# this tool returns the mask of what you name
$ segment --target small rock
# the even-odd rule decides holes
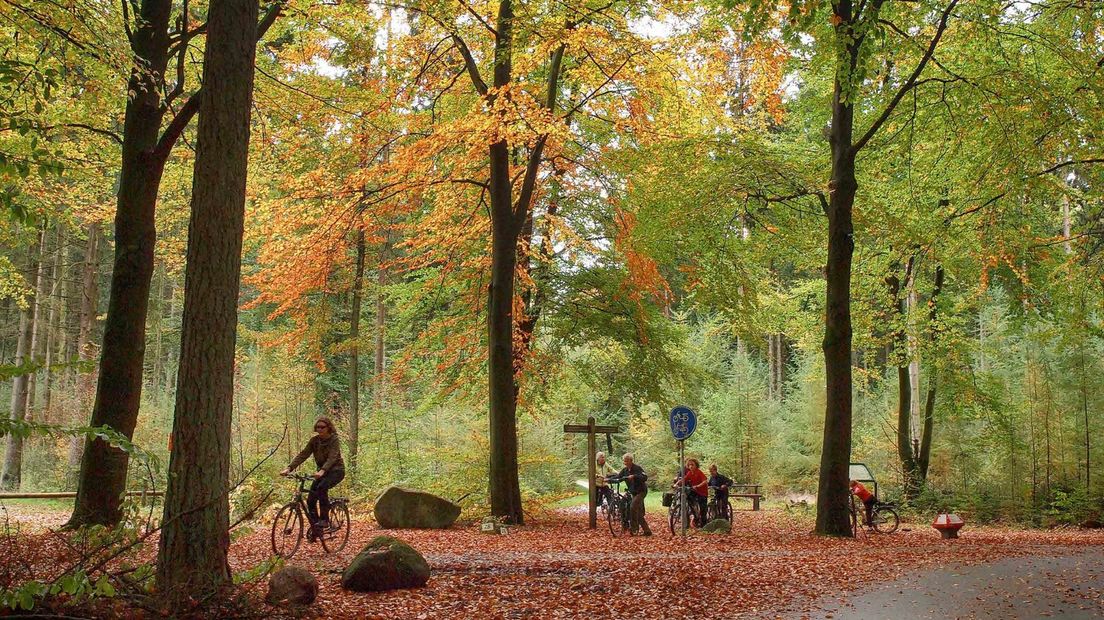
[[[309,605],[316,600],[319,588],[317,579],[314,575],[305,569],[294,566],[287,566],[275,572],[270,578],[266,600],[269,604],[278,605],[290,604],[295,605]]]
[[[704,533],[719,534],[729,534],[731,531],[731,526],[728,520],[722,519],[714,519],[703,526],[700,530]]]
[[[359,592],[376,591],[420,587],[426,584],[430,575],[430,570],[427,562],[419,552],[401,540],[388,536],[377,536],[355,557],[343,573],[341,581],[343,588]]]

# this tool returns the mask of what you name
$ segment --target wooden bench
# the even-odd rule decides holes
[[[752,500],[752,510],[756,511],[760,510],[759,504],[762,497],[762,494],[746,493],[736,493],[738,494],[733,494],[729,497],[738,498],[744,498]]]
[[[732,484],[733,493],[729,497],[748,499],[752,500],[752,511],[760,511],[760,501],[763,496],[760,491],[762,484]]]

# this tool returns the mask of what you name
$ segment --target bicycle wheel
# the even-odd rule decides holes
[[[272,525],[271,538],[272,548],[274,555],[286,559],[291,558],[300,546],[303,536],[303,517],[301,509],[297,503],[290,503],[280,508]]]
[[[622,531],[622,519],[620,503],[616,501],[609,503],[607,515],[608,526],[612,537],[616,537],[620,535]]]
[[[711,501],[707,507],[707,523],[722,517],[719,505],[715,501]]]
[[[676,525],[681,526],[681,508],[676,501],[669,509],[669,527],[672,536],[676,535]]]
[[[872,515],[873,527],[877,532],[887,534],[895,532],[898,529],[900,522],[899,516],[894,509],[886,507],[881,508],[875,508]]]
[[[730,500],[726,500],[724,506],[725,511],[726,513],[724,518],[731,523],[732,519],[733,512],[733,508],[732,504]]]
[[[329,514],[330,527],[321,534],[320,539],[323,549],[329,553],[335,553],[341,551],[346,545],[349,537],[350,523],[348,508],[344,501],[332,503]]]

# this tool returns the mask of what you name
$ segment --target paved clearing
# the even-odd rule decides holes
[[[911,619],[940,618],[980,619],[985,618],[1060,618],[1070,620],[1086,620],[1104,617],[1104,554],[1098,546],[1085,549],[1057,548],[1041,546],[1031,556],[999,560],[979,565],[957,565],[911,574],[892,582],[875,585],[863,591],[846,603],[840,603],[838,597],[827,597],[811,603],[810,608],[823,607],[823,611],[811,614],[796,613],[791,615],[816,620],[834,618],[907,618]]]

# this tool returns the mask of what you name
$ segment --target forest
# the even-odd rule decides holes
[[[341,489],[356,518],[390,485],[422,489],[460,503],[465,519],[493,516],[521,528],[580,494],[588,469],[585,439],[562,428],[589,418],[622,429],[599,443],[616,465],[631,451],[658,491],[681,467],[666,416],[675,404],[694,408],[700,423],[685,450],[740,483],[761,484],[768,503],[811,506],[805,532],[850,538],[848,463],[865,462],[883,494],[920,522],[953,510],[975,523],[1032,529],[1100,522],[1104,500],[1104,6],[1097,0],[707,0],[0,0],[0,367],[2,492],[76,492],[58,531],[93,532],[115,546],[149,545],[144,583],[165,595],[239,582],[227,559],[238,524],[258,521],[290,488],[277,475],[307,442],[319,415],[334,420],[347,472]],[[95,580],[100,565],[79,567],[87,590],[101,596],[122,586]],[[126,493],[165,494],[154,509]],[[0,571],[0,592],[25,594]]]

